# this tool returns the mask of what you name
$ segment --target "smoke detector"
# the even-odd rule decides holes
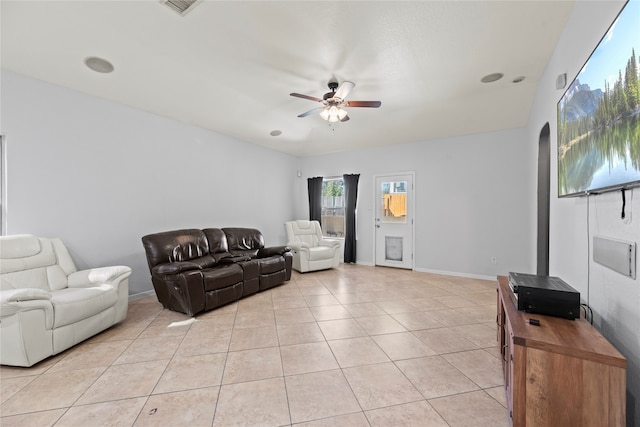
[[[180,16],[184,16],[188,13],[198,4],[203,0],[160,0],[160,3],[163,4],[173,11],[180,15]]]

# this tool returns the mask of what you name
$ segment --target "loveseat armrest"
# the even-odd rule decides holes
[[[276,255],[282,255],[288,252],[290,252],[291,249],[287,246],[275,246],[273,247],[267,247],[259,249],[257,254],[257,258],[265,258],[270,257]]]
[[[318,245],[321,246],[334,247],[332,248],[340,247],[340,241],[328,239],[321,239],[323,240],[319,240]]]
[[[81,287],[108,283],[116,286],[123,280],[129,277],[132,272],[131,268],[126,266],[112,266],[108,267],[101,267],[78,271],[73,273],[68,276],[68,287]]]
[[[0,291],[0,318],[6,318],[12,316],[18,313],[33,310],[40,310],[44,311],[45,317],[45,328],[50,330],[53,326],[53,307],[50,301],[51,295],[48,291],[34,288],[24,288],[22,289],[15,289]]]
[[[166,275],[177,274],[187,271],[196,270],[202,270],[202,266],[188,261],[181,262],[174,262],[156,265],[152,270],[152,273],[157,273],[162,275]]]

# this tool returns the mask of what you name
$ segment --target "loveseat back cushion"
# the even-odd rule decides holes
[[[57,239],[38,238],[30,235],[18,235],[16,236],[3,236],[0,240],[0,289],[5,290],[12,289],[33,288],[51,291],[67,288],[67,275],[75,271],[75,267],[64,245]],[[59,262],[58,258],[62,259],[64,270]]]
[[[264,247],[264,238],[262,234],[259,230],[250,228],[224,228],[222,229],[226,236],[230,252],[234,253],[234,251],[242,252],[243,251],[249,251],[257,253],[258,250]]]
[[[150,271],[155,265],[171,262],[189,261],[203,256],[209,253],[208,243],[205,235],[200,229],[184,229],[151,234],[142,237],[143,246],[144,246]]]
[[[209,249],[211,255],[218,261],[231,256],[229,249],[227,238],[225,234],[222,229],[216,228],[209,228],[205,229],[202,229],[208,241]]]

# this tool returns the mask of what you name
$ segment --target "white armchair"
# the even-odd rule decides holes
[[[302,273],[312,271],[333,268],[339,266],[341,242],[337,240],[329,239],[324,238],[318,221],[300,220],[286,222],[285,225],[288,241],[287,245],[290,247],[293,253],[293,269]]]
[[[78,271],[62,241],[58,239],[39,238],[31,235],[0,236],[0,364],[28,367],[52,355],[59,353],[115,324],[126,317],[128,305],[128,278],[131,274],[131,268],[124,266],[105,267]]]

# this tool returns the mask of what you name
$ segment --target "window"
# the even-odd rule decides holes
[[[345,237],[345,214],[344,191],[344,182],[342,178],[323,178],[322,201],[322,209],[321,218],[323,235],[327,237]]]

